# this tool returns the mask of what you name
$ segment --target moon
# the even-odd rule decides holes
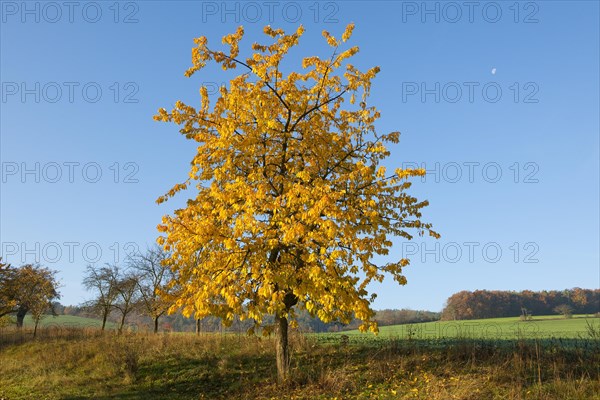
[[[496,68],[492,68],[491,72],[494,76],[496,73]]]

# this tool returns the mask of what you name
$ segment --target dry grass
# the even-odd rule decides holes
[[[334,344],[320,342],[318,337],[295,335],[291,338],[292,362],[292,379],[286,387],[275,385],[274,347],[271,339],[231,335],[210,334],[199,336],[184,334],[126,334],[119,336],[108,332],[102,335],[93,330],[64,330],[59,332],[43,332],[35,341],[26,336],[0,331],[0,398],[11,400],[22,399],[329,399],[425,399],[430,400],[475,399],[595,399],[600,391],[600,342],[594,339],[563,342],[457,340],[440,343],[399,340],[378,341],[371,344],[342,343]]]

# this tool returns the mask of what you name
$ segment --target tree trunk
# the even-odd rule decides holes
[[[39,322],[39,319],[35,319],[35,323],[34,327],[33,338],[36,338],[37,330]]]
[[[276,361],[277,367],[278,383],[282,384],[287,381],[289,372],[289,360],[288,337],[288,321],[286,317],[276,317],[276,321],[277,325],[276,330]]]
[[[17,328],[21,328],[23,327],[24,319],[25,316],[28,310],[28,309],[23,307],[19,307],[19,308],[16,315],[17,319],[16,322]]]
[[[123,329],[124,324],[125,322],[126,314],[123,314],[121,320],[120,325],[118,329],[118,333],[121,334]]]
[[[107,312],[105,312],[103,313],[103,317],[101,331],[104,332],[107,319]]]
[[[158,324],[159,318],[157,315],[154,319],[154,334],[157,334],[158,332]]]
[[[199,335],[200,334],[201,320],[202,319],[197,318],[196,321],[196,335]]]

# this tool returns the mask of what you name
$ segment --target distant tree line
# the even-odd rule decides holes
[[[466,291],[459,292],[449,297],[441,315],[441,320],[462,320],[507,317],[524,315],[529,316],[541,315],[564,314],[566,309],[575,314],[594,314],[600,312],[600,290],[574,288],[560,291],[556,290],[548,291],[490,291],[486,290]]]

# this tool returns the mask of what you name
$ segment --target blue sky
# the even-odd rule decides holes
[[[228,78],[216,68],[208,68],[188,79],[183,76],[191,61],[192,38],[204,35],[214,44],[241,24],[246,30],[241,55],[249,54],[250,43],[261,38],[263,25],[293,29],[302,22],[307,31],[289,67],[302,56],[327,53],[328,49],[320,35],[323,28],[339,35],[349,21],[357,24],[352,43],[361,46],[355,62],[358,67],[381,66],[370,101],[382,110],[379,131],[401,130],[401,142],[392,148],[387,166],[423,166],[431,172],[424,181],[415,180],[412,192],[432,202],[424,215],[443,236],[439,241],[397,242],[390,257],[411,256],[407,286],[399,287],[391,280],[370,288],[378,294],[374,308],[412,308],[440,310],[446,298],[457,291],[479,289],[532,290],[600,287],[599,254],[599,5],[597,1],[477,2],[286,2],[190,2],[186,1],[90,2],[1,2],[0,69],[2,88],[0,124],[1,140],[0,249],[4,259],[14,264],[37,261],[59,271],[63,304],[78,304],[87,298],[80,284],[87,263],[122,262],[127,251],[153,243],[160,217],[186,201],[183,196],[158,207],[153,201],[186,176],[196,146],[179,135],[175,126],[151,120],[158,107],[170,108],[177,99],[197,103],[200,84],[218,85]]]

